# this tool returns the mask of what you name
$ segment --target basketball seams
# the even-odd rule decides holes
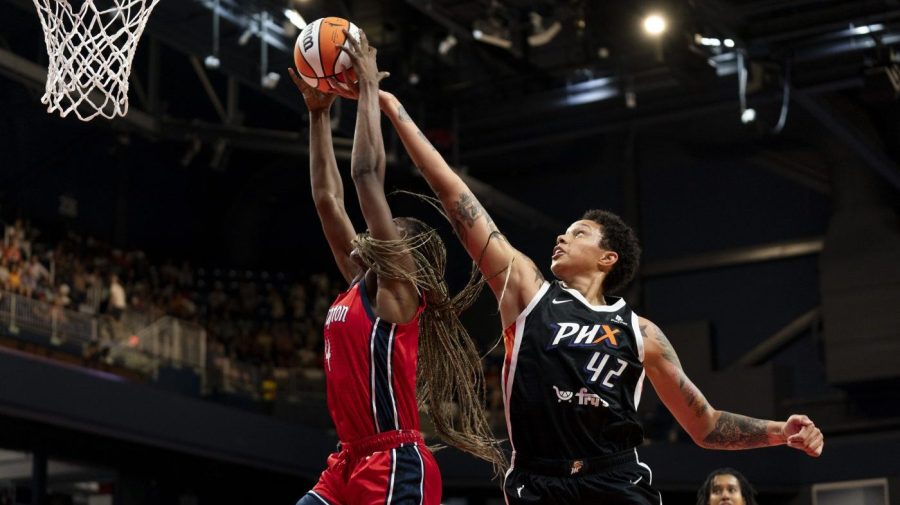
[[[297,52],[300,56],[307,67],[311,70],[313,74],[315,74],[315,70],[312,65],[306,57],[302,49]],[[305,77],[318,79],[319,77],[316,75],[308,75],[303,73],[302,69],[298,68],[300,75]]]
[[[312,22],[306,35],[312,39],[312,43],[308,40],[304,41],[302,31],[295,44],[295,66],[300,76],[309,83],[321,91],[327,92],[331,89],[323,89],[327,80],[332,78],[343,83],[344,72],[353,72],[346,46],[347,36],[342,33],[344,28],[352,35],[360,30],[351,22],[339,17],[327,17]],[[336,44],[342,40],[342,44]]]

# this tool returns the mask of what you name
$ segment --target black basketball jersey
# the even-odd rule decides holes
[[[611,305],[593,306],[578,292],[555,281],[545,283],[518,318],[504,332],[506,352],[502,380],[509,437],[515,454],[530,458],[571,459],[608,455],[640,445],[643,435],[636,411],[640,398],[644,376],[642,336],[638,326],[638,318],[620,297],[606,297]]]

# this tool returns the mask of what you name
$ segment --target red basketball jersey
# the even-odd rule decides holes
[[[412,321],[402,324],[390,323],[375,316],[367,296],[364,280],[355,284],[337,297],[328,312],[324,326],[325,360],[324,365],[327,382],[327,403],[340,440],[348,442],[379,433],[394,430],[420,430],[416,396],[416,374],[420,316],[424,307],[424,300]]]

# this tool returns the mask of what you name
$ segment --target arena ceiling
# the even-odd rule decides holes
[[[816,146],[828,134],[896,186],[900,187],[897,95],[900,85],[896,48],[900,43],[900,0],[709,0],[609,1],[569,0],[161,0],[152,16],[133,65],[130,116],[106,125],[185,145],[186,154],[200,144],[217,153],[240,149],[306,156],[302,105],[286,73],[296,32],[284,14],[287,8],[297,10],[307,21],[331,14],[350,18],[365,30],[379,50],[380,66],[393,74],[383,86],[397,94],[454,166],[467,168],[489,184],[560,156],[559,152],[586,151],[600,136],[658,129],[667,138],[685,142],[705,158],[747,156],[783,175],[822,192],[828,192],[828,175]],[[43,113],[39,98],[46,58],[43,38],[32,0],[0,0],[0,74],[33,87],[35,115]],[[339,158],[349,156],[353,104],[343,106],[335,136]],[[669,26],[660,37],[649,37],[641,25],[650,12],[664,16]],[[511,214],[523,220],[543,219],[497,193],[494,202],[508,202]],[[283,77],[272,86],[262,84],[271,71]],[[754,109],[756,120],[741,122],[746,108]],[[205,64],[212,53],[218,57],[218,66]],[[778,136],[782,116],[790,128]]]
[[[241,108],[241,122],[272,129],[270,114],[257,117],[253,112],[259,99],[298,110],[301,106],[287,78],[268,90],[260,82],[267,72],[281,73],[290,63],[291,42],[296,33],[284,15],[285,9],[296,9],[307,21],[330,14],[350,18],[367,31],[380,52],[383,67],[394,74],[384,86],[411,100],[460,138],[467,152],[475,152],[516,139],[521,140],[601,121],[605,128],[663,114],[727,103],[737,106],[739,66],[748,69],[748,96],[777,101],[786,79],[795,89],[816,92],[861,88],[867,75],[873,87],[889,85],[884,70],[894,64],[892,48],[900,43],[900,3],[895,0],[684,0],[638,1],[539,0],[162,0],[154,12],[135,64],[134,94],[147,96],[155,80],[178,80],[174,91],[160,85],[165,111],[150,110],[161,103],[137,103],[137,108],[151,114],[215,122],[224,119],[210,103],[180,102],[172,93],[203,97],[202,73],[206,74],[221,103],[220,112],[227,108],[227,77],[250,89],[248,106]],[[4,0],[0,28],[7,50],[39,65],[44,61],[33,2],[27,0]],[[220,14],[219,69],[191,68],[190,57],[201,62],[214,51],[213,12]],[[664,15],[669,29],[659,38],[648,37],[641,27],[642,18],[653,11]],[[158,40],[166,47],[163,62],[149,63],[151,40]],[[263,33],[269,47],[264,65],[260,45]]]

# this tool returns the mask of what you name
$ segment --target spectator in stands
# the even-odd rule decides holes
[[[3,257],[7,259],[11,263],[19,263],[22,259],[22,255],[18,238],[13,237],[9,241],[3,252]]]
[[[21,270],[19,266],[18,262],[11,262],[11,265],[9,275],[7,282],[7,289],[12,292],[16,294],[22,294]]]
[[[116,320],[120,320],[127,306],[127,300],[125,291],[123,287],[119,282],[119,277],[115,274],[110,275],[109,298],[109,302],[108,311]]]
[[[697,493],[697,505],[757,505],[756,496],[757,492],[747,479],[739,472],[731,468],[720,468],[710,473]]]
[[[3,256],[0,260],[0,288],[5,290],[9,290],[10,269],[8,264],[8,260]]]
[[[46,267],[39,261],[36,256],[31,256],[23,269],[22,276],[22,282],[24,295],[31,298],[41,283],[49,283],[50,274]]]

